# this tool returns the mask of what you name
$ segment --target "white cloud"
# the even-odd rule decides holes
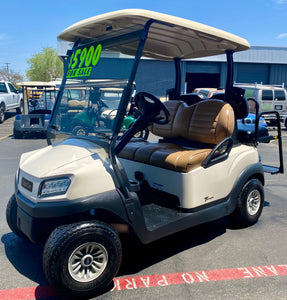
[[[278,35],[277,38],[278,39],[282,39],[287,38],[287,33],[282,33]]]

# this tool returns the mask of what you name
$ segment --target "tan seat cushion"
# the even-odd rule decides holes
[[[175,144],[167,143],[149,143],[145,141],[138,141],[134,142],[130,142],[123,150],[120,154],[120,157],[148,164],[155,166],[172,170],[179,172],[188,172],[200,166],[206,158],[212,149],[203,149],[193,150],[182,147]]]
[[[151,155],[150,160],[150,164],[155,166],[164,168],[172,170],[179,172],[189,172],[201,166],[203,162],[211,151],[211,149],[187,150],[183,148],[179,151],[175,151],[171,148],[164,149],[164,148],[156,151]]]
[[[68,106],[71,107],[76,108],[81,107],[85,108],[83,107],[87,107],[87,102],[84,100],[82,100],[82,101],[73,99],[68,101]]]
[[[232,107],[227,103],[220,100],[209,100],[200,102],[191,106],[187,106],[184,102],[172,100],[165,103],[171,115],[170,123],[164,125],[154,124],[148,128],[154,133],[159,136],[170,139],[175,139],[179,138],[202,143],[209,145],[215,145],[227,137],[230,137],[233,133],[235,121]],[[196,168],[200,167],[212,150],[213,147],[207,146],[202,149],[190,149],[171,143],[150,143],[144,140],[133,140],[126,145],[119,155],[120,157],[180,172],[188,172]]]

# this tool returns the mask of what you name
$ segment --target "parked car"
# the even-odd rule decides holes
[[[209,98],[218,93],[224,93],[225,90],[224,89],[212,88],[197,88],[195,89],[194,89],[193,93],[196,93],[201,94]]]
[[[245,89],[245,97],[254,99],[258,102],[259,106],[259,112],[275,111],[279,113],[281,121],[284,122],[284,125],[287,129],[287,92],[285,88],[284,89],[284,84],[280,85],[267,85],[255,83],[254,84],[250,83],[235,83],[235,86]],[[275,123],[275,115],[271,114],[265,115],[264,113],[264,118],[270,125]],[[253,113],[255,110],[253,108]]]
[[[4,81],[0,81],[0,123],[4,122],[5,116],[5,112],[10,110],[15,109],[18,114],[22,113],[24,109],[24,103],[23,94],[18,91],[13,85],[11,82]]]

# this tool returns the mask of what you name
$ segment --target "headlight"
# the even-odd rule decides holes
[[[59,179],[47,180],[42,182],[40,186],[39,192],[39,196],[41,197],[45,197],[63,194],[65,194],[70,184],[71,180],[68,178],[57,178]]]

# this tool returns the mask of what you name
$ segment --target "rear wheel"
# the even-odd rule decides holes
[[[20,131],[13,129],[13,134],[15,139],[22,139],[23,135],[24,134]]]
[[[237,206],[235,210],[231,215],[231,217],[235,224],[241,227],[247,227],[255,224],[258,220],[262,212],[264,201],[264,191],[263,186],[260,180],[254,178],[248,181],[247,181],[242,190],[239,196]]]
[[[121,242],[116,232],[107,224],[91,221],[67,225],[56,228],[51,234],[45,245],[43,257],[43,263],[44,271],[49,281],[59,293],[76,299],[93,296],[105,290],[116,275],[121,264],[122,254]]]

